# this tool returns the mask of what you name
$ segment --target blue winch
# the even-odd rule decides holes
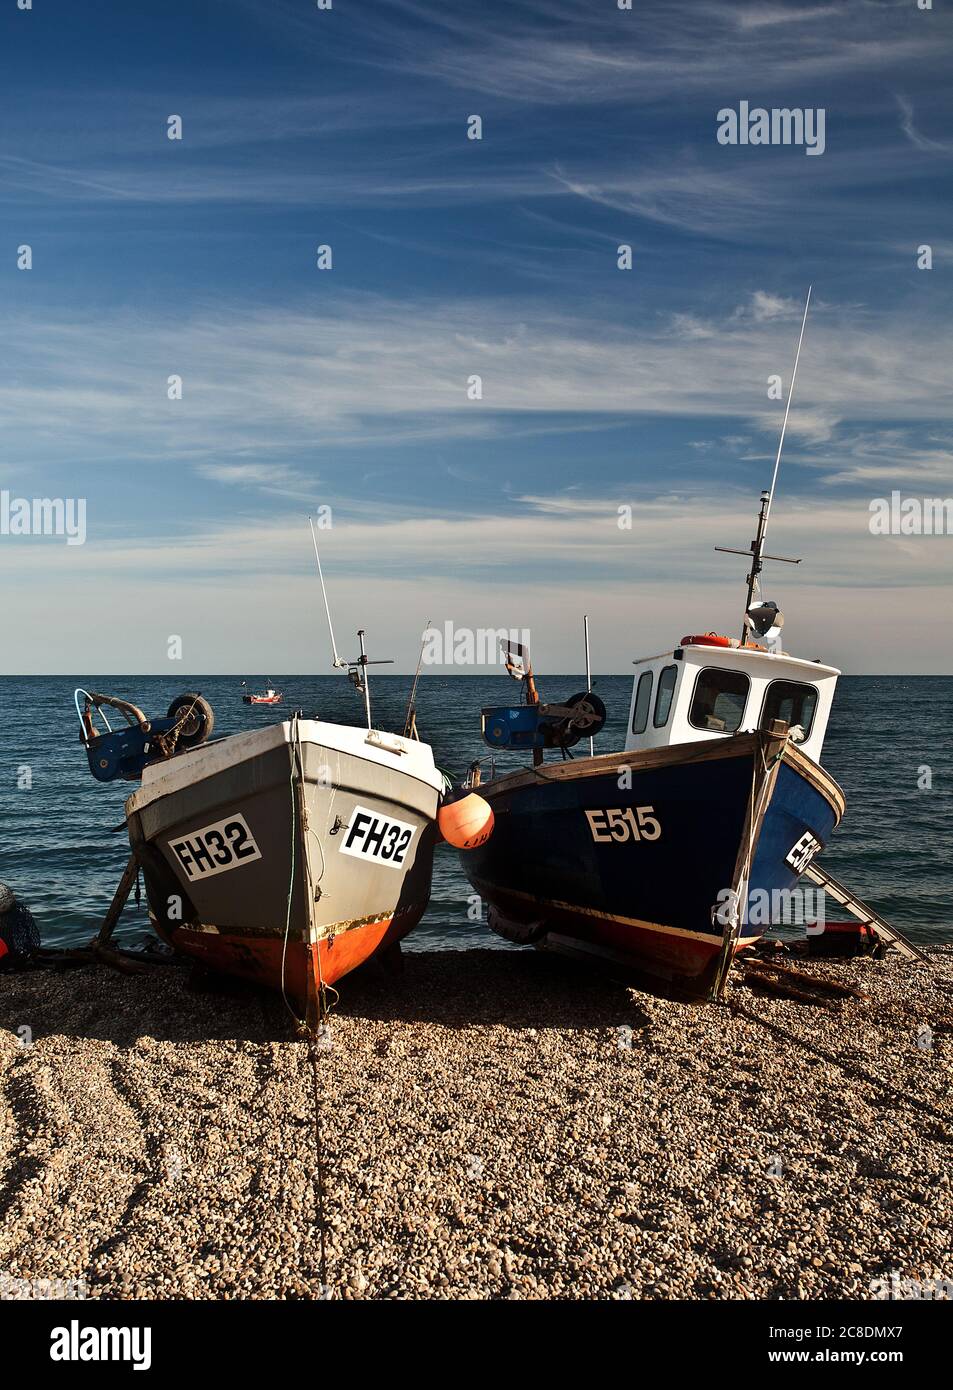
[[[573,696],[563,704],[525,704],[517,706],[488,707],[482,710],[482,732],[485,743],[494,748],[531,749],[569,748],[585,737],[595,737],[604,727],[606,716],[605,706],[599,697],[590,692],[583,692]]]
[[[198,746],[210,737],[214,727],[214,716],[211,706],[198,693],[186,693],[173,700],[165,717],[150,719],[137,707],[127,701],[77,688],[74,697],[82,731],[81,740],[86,749],[90,770],[97,780],[106,782],[118,779],[138,780],[146,766]],[[126,726],[113,730],[103,710],[104,706],[117,710],[126,719]],[[106,727],[106,732],[99,732],[92,721],[95,708]],[[80,695],[85,699],[80,709]]]

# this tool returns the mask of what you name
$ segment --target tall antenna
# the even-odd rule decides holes
[[[348,664],[339,657],[336,646],[330,610],[313,522],[313,520],[309,515],[309,520],[320,583],[325,606],[333,656],[333,667],[340,668]]]
[[[799,559],[764,554],[764,545],[769,517],[777,482],[786,429],[793,396],[799,360],[808,314],[813,286],[809,286],[804,309],[793,369],[782,425],[770,489],[761,493],[757,533],[748,550],[739,550],[731,548],[716,546],[716,552],[751,555],[752,563],[747,579],[748,587],[740,640],[743,645],[748,638],[749,612],[756,592],[760,592],[760,577],[765,559],[794,564],[800,563]]]
[[[360,656],[353,660],[342,659],[338,654],[334,637],[332,622],[317,542],[312,517],[309,521],[327,618],[334,660],[333,667],[345,669],[349,679],[357,691],[364,696],[366,719],[369,732],[372,728],[371,706],[367,668],[371,665],[384,664],[393,664],[392,659],[372,661],[367,655],[365,644],[365,629],[360,629],[358,633]]]
[[[793,396],[800,355],[808,314],[813,286],[811,285],[808,290],[802,320],[791,381],[789,389],[776,458],[764,521],[763,533],[766,533],[767,523],[776,486],[787,423]]]

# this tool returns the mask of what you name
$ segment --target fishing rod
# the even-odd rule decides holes
[[[423,632],[417,666],[409,699],[403,734],[405,738],[414,738],[420,741],[416,726],[416,708],[415,697],[420,675],[427,633],[431,626],[431,620],[428,619]]]

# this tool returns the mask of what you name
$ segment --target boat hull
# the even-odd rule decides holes
[[[474,888],[488,902],[487,924],[510,940],[601,960],[672,981],[694,993],[707,993],[722,952],[724,927],[711,914],[739,884],[753,792],[761,784],[762,746],[757,735],[740,735],[737,739],[551,764],[480,786],[495,815],[494,834],[484,846],[461,853],[461,865]],[[759,904],[796,884],[800,873],[787,858],[796,844],[823,846],[843,811],[843,797],[830,778],[806,758],[786,750],[771,777],[754,827],[748,901]],[[762,913],[742,925],[735,950],[758,938],[765,927]]]
[[[429,901],[439,779],[430,762],[413,775],[400,760],[424,758],[420,745],[404,754],[405,740],[385,739],[370,747],[362,731],[303,720],[296,747],[292,723],[207,746],[182,764],[130,799],[126,810],[131,844],[142,866],[151,916],[157,931],[173,948],[209,966],[283,990],[301,1009],[321,985],[333,983],[377,952],[395,944],[417,924]]]

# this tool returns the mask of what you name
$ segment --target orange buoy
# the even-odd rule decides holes
[[[445,801],[438,811],[437,820],[438,829],[445,840],[454,847],[464,850],[478,848],[489,839],[494,827],[494,812],[487,800],[475,793],[463,790],[452,799]]]

